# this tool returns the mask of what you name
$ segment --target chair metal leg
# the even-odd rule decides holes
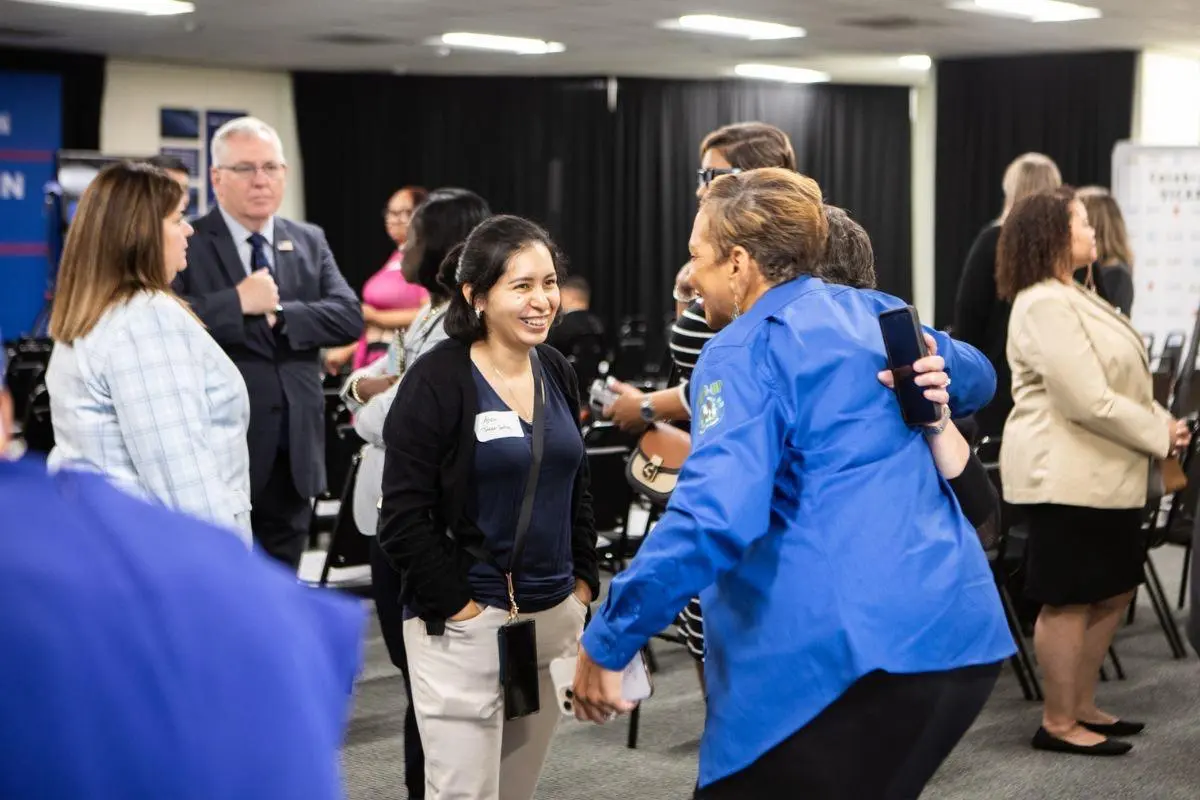
[[[639,703],[630,714],[629,727],[627,733],[627,749],[636,749],[638,744],[638,739],[640,720],[641,704]],[[648,642],[642,651],[646,661],[648,670],[652,675],[658,671],[658,666],[652,650]]]
[[[1014,655],[1008,660],[1021,688],[1024,698],[1028,701],[1033,701],[1035,698],[1033,690],[1028,680],[1020,655]]]
[[[1110,660],[1111,660],[1118,680],[1126,680],[1126,674],[1124,670],[1114,646],[1110,646],[1108,653]]]
[[[1020,624],[1010,594],[1003,584],[998,586],[1009,627],[1019,652],[1014,657],[1020,664],[1014,663],[1014,669],[1017,673],[1025,698],[1030,701],[1042,701],[1044,698],[1033,660],[1029,652],[1028,642],[1020,628]]]
[[[1135,612],[1137,607],[1137,603],[1139,591],[1139,587],[1135,587],[1133,596],[1129,605],[1126,621],[1127,626],[1132,625],[1135,619]]]
[[[640,717],[641,705],[640,704],[633,709],[630,715],[629,726],[627,734],[627,749],[636,749],[638,745],[638,737]]]
[[[1109,682],[1109,677],[1107,671],[1103,665],[1101,665],[1099,672],[1101,682]]]
[[[1174,658],[1183,659],[1186,655],[1181,634],[1179,630],[1168,601],[1156,568],[1151,558],[1148,555],[1143,566],[1147,592],[1150,596],[1152,605],[1169,644]]]
[[[1192,545],[1190,541],[1185,547],[1183,566],[1180,582],[1180,588],[1178,600],[1178,609],[1182,610],[1186,607],[1188,586],[1190,575],[1190,570],[1192,554]]]

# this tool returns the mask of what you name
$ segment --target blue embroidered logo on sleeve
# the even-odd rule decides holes
[[[725,406],[722,396],[722,381],[716,381],[702,387],[699,398],[697,419],[698,425],[698,433],[703,434],[721,421]]]

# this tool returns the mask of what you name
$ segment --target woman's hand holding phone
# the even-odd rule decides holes
[[[952,381],[945,371],[945,360],[937,354],[936,340],[929,333],[923,333],[929,355],[913,363],[913,370],[917,375],[913,382],[924,388],[923,394],[926,399],[938,405],[948,405],[950,397],[946,389]],[[884,370],[877,373],[878,381],[889,389],[894,389],[894,376],[890,370]]]

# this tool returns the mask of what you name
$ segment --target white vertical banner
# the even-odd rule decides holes
[[[1135,293],[1131,319],[1137,330],[1154,336],[1154,354],[1160,353],[1169,334],[1183,334],[1185,342],[1191,338],[1200,301],[1200,147],[1158,147],[1122,142],[1114,148],[1112,193],[1120,206],[1125,219],[1134,260],[1133,275]]]

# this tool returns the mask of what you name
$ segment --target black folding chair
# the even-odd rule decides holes
[[[636,496],[625,475],[627,461],[636,442],[635,437],[622,431],[615,424],[605,421],[597,421],[588,426],[583,433],[590,474],[590,487],[595,528],[598,535],[598,551],[601,568],[615,575],[622,570],[632,554],[627,521]]]
[[[28,451],[49,455],[55,444],[55,438],[51,416],[50,399],[48,391],[43,381],[34,389],[27,403],[24,416],[21,420],[21,437]]]
[[[1030,646],[1008,586],[1010,579],[1023,570],[1027,533],[1021,523],[1019,509],[1003,501],[1003,491],[999,467],[1000,437],[985,437],[980,439],[975,449],[1001,499],[998,542],[987,554],[989,562],[1010,630],[1017,647],[1017,653],[1010,658],[1010,663],[1026,700],[1041,702],[1044,698]]]
[[[1193,435],[1192,443],[1182,455],[1181,466],[1190,479],[1188,488],[1147,507],[1143,527],[1146,544],[1146,554],[1143,566],[1146,592],[1175,659],[1186,658],[1187,653],[1183,638],[1156,567],[1151,557],[1151,552],[1169,542],[1190,546],[1191,522],[1194,518],[1197,493],[1195,467],[1200,464],[1195,458],[1200,442],[1196,440],[1197,426],[1194,420],[1191,424]],[[1162,507],[1164,501],[1169,504],[1164,518]],[[1185,577],[1188,566],[1185,553]]]
[[[4,381],[12,396],[14,420],[24,420],[28,413],[30,403],[34,394],[44,383],[44,375],[49,363],[53,345],[52,340],[27,338],[19,340],[9,348],[8,364]]]
[[[339,395],[340,382],[335,378],[326,375],[324,389],[325,408],[324,413],[326,482],[328,489],[314,500],[309,522],[309,548],[316,547],[320,534],[332,531],[335,523],[332,518],[319,513],[320,504],[336,499],[333,492],[344,485],[351,468],[352,461],[365,443],[353,429],[351,412]]]
[[[330,587],[330,575],[332,568],[343,569],[370,564],[369,548],[370,539],[359,531],[353,516],[353,493],[362,458],[361,451],[354,454],[345,475],[339,498],[339,505],[325,559],[317,586],[323,588]],[[336,583],[332,587],[359,595],[370,596],[371,581],[369,575],[364,579]]]

